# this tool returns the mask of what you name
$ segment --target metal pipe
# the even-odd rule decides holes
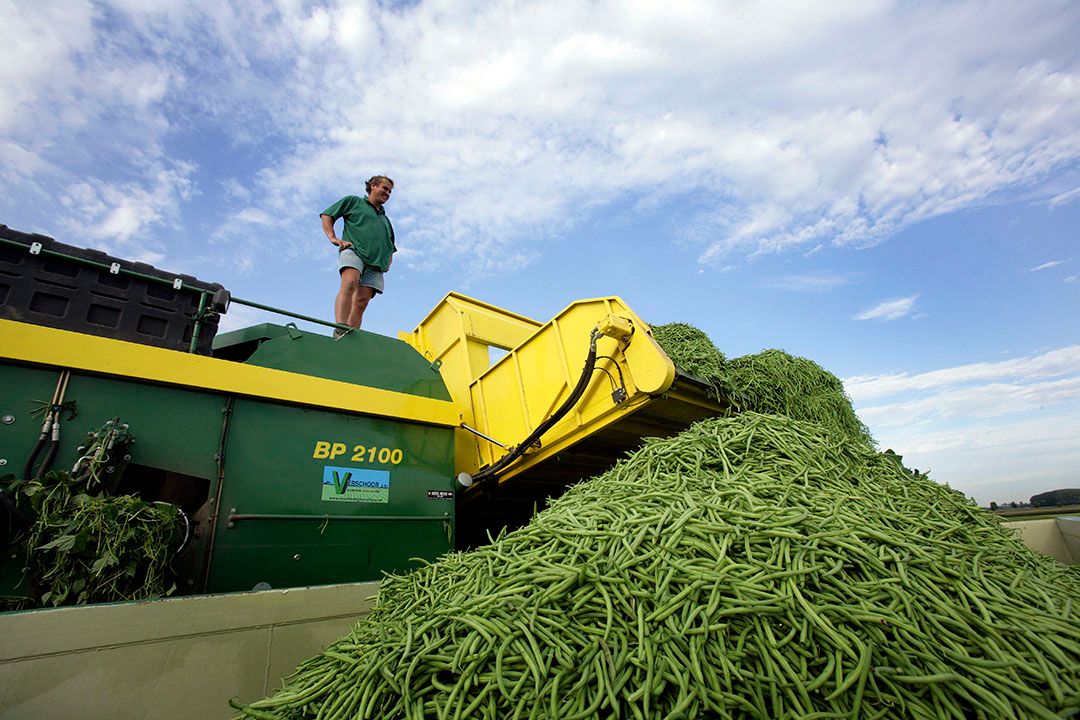
[[[212,505],[208,514],[209,538],[204,549],[204,557],[200,591],[205,592],[209,581],[210,567],[213,559],[217,528],[221,505],[225,475],[226,450],[235,398],[229,395],[222,410],[223,419],[219,440],[218,451],[214,458],[217,470],[216,485],[214,497],[207,499]]]
[[[199,307],[196,315],[192,333],[192,337],[189,349],[190,354],[195,354],[197,350],[205,310],[207,302],[208,293],[204,292],[200,294]]]
[[[473,428],[462,422],[459,426],[464,429],[504,449],[508,449],[507,446],[488,436],[478,430]]]
[[[263,310],[314,323],[319,325],[347,330],[355,329],[350,326],[336,323],[284,310],[252,301],[235,297],[231,297],[231,303],[236,303],[257,309]]]

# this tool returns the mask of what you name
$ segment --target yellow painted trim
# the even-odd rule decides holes
[[[598,366],[608,370],[610,381],[596,373],[579,403],[541,439],[545,447],[500,475],[505,480],[552,457],[559,451],[633,411],[647,398],[668,392],[676,376],[676,367],[651,336],[648,325],[616,296],[574,302],[469,383],[469,400],[461,403],[470,406],[474,425],[478,430],[505,443],[520,443],[569,396],[588,354],[590,333],[595,327],[612,329],[611,334],[597,339]],[[457,456],[458,469],[469,473],[498,461],[506,451],[489,442],[475,443],[475,453],[460,452]],[[617,405],[611,397],[609,382],[617,378],[626,382],[627,401]]]
[[[480,309],[486,310],[498,315],[514,319],[523,324],[530,324],[539,327],[542,323],[528,317],[454,291],[450,291],[443,298],[419,323],[418,327],[425,325],[437,314],[444,305],[453,306],[460,303],[466,307],[474,306]]]
[[[94,373],[316,407],[444,426],[457,426],[461,420],[461,408],[453,402],[413,396],[387,390],[207,357],[123,341],[7,320],[0,320],[0,358],[21,362],[62,367]]]

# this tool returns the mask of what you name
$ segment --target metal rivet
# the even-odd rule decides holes
[[[301,555],[298,553],[293,556],[293,558],[296,562],[297,561],[301,560]]]
[[[8,425],[15,423],[15,416],[10,414],[5,414],[0,420],[3,424]]]
[[[5,466],[6,466],[7,462],[7,459],[5,458],[0,458],[0,467]]]

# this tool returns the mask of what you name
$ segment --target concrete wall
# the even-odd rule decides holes
[[[354,584],[258,592],[0,614],[0,717],[4,719],[91,718],[166,720],[172,718],[229,718],[235,714],[227,704],[230,697],[249,702],[275,691],[298,664],[348,632],[353,622],[371,610],[378,583]]]
[[[1066,541],[1062,531],[1060,520],[1068,520],[1076,518],[1045,518],[1033,520],[1021,520],[1004,523],[1005,527],[1015,530],[1019,535],[1024,544],[1036,551],[1050,556],[1060,561],[1068,564],[1080,560],[1080,557],[1075,557]]]
[[[1080,516],[1069,516],[1056,518],[1058,528],[1066,545],[1069,549],[1072,562],[1080,562]]]

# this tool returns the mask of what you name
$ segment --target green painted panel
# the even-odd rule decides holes
[[[247,590],[262,582],[278,587],[378,579],[384,571],[407,570],[415,557],[433,559],[453,548],[454,499],[453,435],[452,429],[236,398],[229,421],[221,511],[217,517],[208,581],[203,587],[204,560],[211,535],[210,519],[200,528],[188,553],[177,563],[182,591]],[[130,448],[131,464],[161,471],[158,480],[197,487],[196,505],[217,491],[217,461],[228,398],[220,394],[102,376],[72,375],[65,399],[76,403],[77,417],[64,420],[61,447],[53,468],[70,469],[87,434],[115,416],[129,424],[136,442]],[[59,375],[58,371],[8,364],[0,366],[0,415],[11,414],[16,421],[0,427],[0,457],[9,460],[0,470],[19,473],[39,434],[41,422],[30,417],[32,400],[49,401]],[[228,521],[229,513],[276,516]],[[11,567],[0,572],[0,581],[13,579]]]
[[[217,394],[106,377],[72,375],[66,397],[77,402],[78,416],[66,424],[63,450],[69,459],[68,469],[75,460],[74,448],[85,439],[85,434],[98,428],[108,419],[118,417],[130,427],[135,440],[130,449],[132,463],[208,479],[216,478],[217,472],[214,458],[219,448],[225,398]]]
[[[220,395],[113,378],[72,374],[63,400],[74,403],[76,414],[72,420],[67,412],[62,415],[60,448],[53,469],[70,469],[77,458],[76,448],[85,441],[87,435],[115,416],[130,425],[135,441],[130,450],[134,463],[209,479],[216,477],[215,455],[219,446],[224,400]],[[19,474],[40,433],[42,420],[31,418],[30,411],[40,400],[48,404],[60,373],[26,366],[4,365],[0,369],[0,415],[12,413],[17,420],[11,425],[0,425],[0,457],[8,459],[7,469]]]
[[[60,447],[51,470],[70,470],[78,456],[77,447],[87,440],[85,435],[116,416],[129,425],[135,440],[128,450],[132,464],[151,470],[138,472],[130,465],[123,479],[131,485],[124,491],[137,492],[147,499],[159,499],[164,473],[172,473],[169,491],[178,497],[185,497],[188,511],[193,512],[215,489],[217,473],[215,457],[220,445],[225,398],[221,395],[116,378],[72,374],[63,400],[74,403],[75,417],[66,412],[62,414]],[[29,410],[51,399],[59,377],[59,371],[12,364],[0,365],[0,415],[13,415],[15,422],[0,425],[0,458],[9,461],[0,471],[19,475],[40,434],[41,418],[32,418]],[[177,565],[182,589],[195,590],[202,575],[202,560],[206,534],[200,534],[193,540],[191,549]],[[9,563],[0,569],[0,583],[10,584],[14,565]],[[44,459],[45,449],[38,457]]]
[[[452,548],[453,498],[453,438],[451,429],[240,399],[235,404],[227,444],[221,512],[218,523],[207,591],[247,590],[264,581],[275,587],[377,579],[383,571],[405,570],[413,566],[410,557],[435,558]],[[228,515],[241,516],[230,522]]]
[[[249,364],[353,383],[433,399],[452,400],[437,370],[416,350],[401,340],[359,330],[354,331],[337,340],[328,336],[267,323],[219,336],[215,339],[214,356],[242,360]]]
[[[32,411],[48,404],[56,388],[60,373],[55,370],[5,364],[0,366],[0,417],[11,417],[11,422],[0,422],[0,475],[10,473],[20,476],[27,458],[40,435],[43,419],[41,415],[33,416]]]

